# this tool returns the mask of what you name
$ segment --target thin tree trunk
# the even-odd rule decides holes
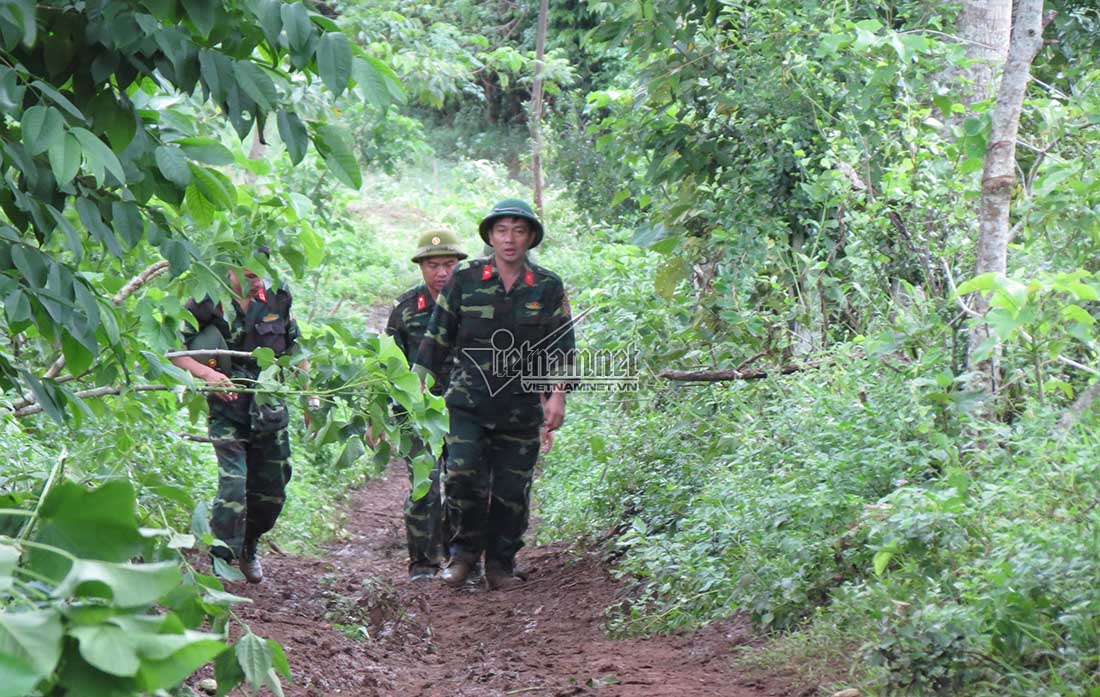
[[[535,208],[540,219],[544,216],[543,205],[542,158],[543,142],[541,130],[541,121],[543,109],[543,74],[548,15],[548,0],[541,0],[537,22],[536,45],[536,59],[532,93],[532,111],[530,119],[530,129],[533,141],[532,162],[533,184],[533,196]]]
[[[1019,0],[1008,54],[992,118],[991,131],[984,164],[979,222],[979,234],[975,274],[1004,273],[1007,267],[1007,248],[1010,241],[1009,217],[1013,191],[1015,187],[1015,146],[1022,106],[1030,76],[1030,65],[1042,45],[1043,13],[1043,0]],[[997,389],[999,347],[991,351],[985,346],[991,337],[989,326],[979,320],[972,328],[969,336],[968,361],[971,369],[979,374],[974,386],[991,396]],[[970,305],[977,314],[984,315],[990,308],[988,294],[975,294]],[[979,348],[986,352],[984,357],[979,355]]]
[[[969,107],[972,102],[987,99],[994,95],[996,88],[995,78],[1007,58],[1012,26],[1012,0],[964,0],[959,21],[959,34],[964,42],[968,64],[961,72],[971,84],[963,90],[962,101]]]

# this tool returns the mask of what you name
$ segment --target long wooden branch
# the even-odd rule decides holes
[[[165,359],[200,356],[209,357],[219,357],[246,358],[250,359],[255,358],[251,352],[220,349],[200,349],[198,350],[186,350],[169,352],[164,354]]]
[[[81,399],[94,398],[120,394],[128,392],[170,391],[174,387],[163,385],[136,385],[125,388],[120,388],[112,386],[104,386],[81,391],[74,393],[75,396]],[[30,405],[11,412],[12,416],[18,418],[43,412],[45,408],[36,402]]]
[[[716,382],[742,380],[753,380],[764,379],[772,376],[789,374],[806,370],[819,368],[822,364],[815,362],[798,365],[787,365],[774,368],[750,371],[742,371],[734,369],[724,370],[705,370],[695,371],[667,369],[660,372],[657,377],[672,381],[695,382]]]

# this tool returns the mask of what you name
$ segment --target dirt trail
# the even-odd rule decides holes
[[[697,695],[735,697],[795,695],[784,683],[749,679],[731,668],[731,648],[749,639],[747,628],[735,622],[719,623],[693,635],[612,641],[601,630],[604,608],[614,603],[618,588],[595,553],[574,552],[559,546],[529,547],[520,552],[519,565],[530,571],[530,583],[506,592],[488,592],[482,582],[453,590],[440,583],[408,583],[401,512],[407,485],[403,466],[394,464],[385,476],[355,494],[348,505],[345,539],[329,546],[326,560],[278,555],[268,549],[263,559],[268,579],[258,587],[234,584],[227,590],[253,598],[254,604],[241,607],[239,614],[259,634],[282,642],[295,675],[287,696],[353,695],[464,696],[491,697],[517,695],[540,697],[575,695],[621,697]]]

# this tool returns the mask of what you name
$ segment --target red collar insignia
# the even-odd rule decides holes
[[[535,278],[533,270],[528,269],[525,274],[524,279],[527,286],[534,286],[535,282]]]
[[[423,295],[419,295],[417,299],[417,311],[423,311],[427,309],[427,298]]]
[[[256,296],[259,301],[266,303],[267,301],[266,294],[264,288],[260,288],[257,292]]]
[[[493,274],[493,267],[491,264],[487,264],[483,269],[482,276],[482,281],[487,281],[491,279]]]

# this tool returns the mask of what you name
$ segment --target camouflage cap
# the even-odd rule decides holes
[[[467,258],[468,254],[461,250],[457,237],[449,230],[442,228],[427,231],[422,234],[418,241],[416,254],[411,258],[413,262],[418,264],[426,258],[444,256],[456,256],[460,260]]]
[[[479,233],[485,244],[490,245],[489,234],[495,220],[502,217],[516,217],[525,219],[530,223],[534,236],[529,249],[533,249],[541,243],[544,231],[541,223],[527,202],[517,199],[507,199],[498,203],[482,220],[479,226]]]

